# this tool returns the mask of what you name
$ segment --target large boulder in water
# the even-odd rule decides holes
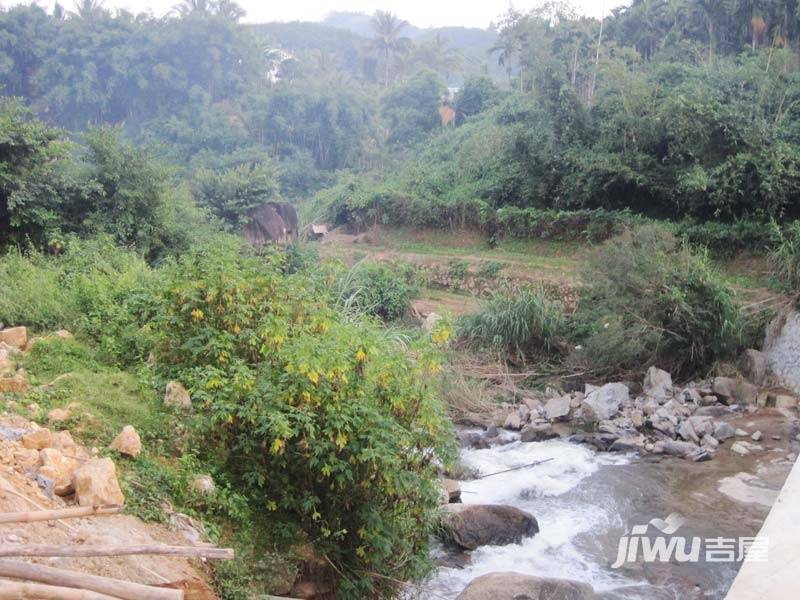
[[[445,512],[442,518],[442,526],[448,538],[462,548],[472,550],[485,545],[505,545],[519,542],[524,538],[533,536],[539,532],[538,523],[532,515],[515,507],[503,505],[476,505],[450,504],[445,507]]]
[[[597,598],[592,587],[586,584],[570,580],[532,576],[511,572],[497,572],[484,575],[473,580],[456,600],[593,600]]]

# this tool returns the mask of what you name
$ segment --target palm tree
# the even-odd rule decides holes
[[[93,20],[107,12],[103,7],[103,0],[77,0],[74,5],[75,9],[68,14],[72,17],[87,21]]]
[[[429,68],[434,71],[444,74],[445,78],[449,78],[450,73],[459,68],[462,62],[462,57],[455,49],[449,46],[446,39],[437,32],[434,37],[418,46],[414,53],[414,62],[422,66]]]
[[[237,22],[246,15],[246,11],[233,0],[217,0],[215,4],[216,13],[221,16],[229,19],[235,22]]]
[[[211,0],[184,0],[179,4],[175,5],[172,10],[181,17],[185,17],[191,14],[209,14],[212,12],[213,4]]]
[[[375,35],[370,45],[383,56],[385,67],[385,87],[389,87],[390,66],[392,57],[406,52],[411,48],[412,44],[410,39],[401,35],[402,31],[409,23],[388,12],[379,10],[372,17],[371,22]]]

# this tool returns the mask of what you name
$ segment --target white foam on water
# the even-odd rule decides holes
[[[534,443],[517,442],[488,449],[464,450],[461,460],[484,476],[546,459],[553,459],[539,465],[462,483],[462,501],[469,504],[507,504],[529,511],[537,518],[541,533],[518,544],[481,547],[471,553],[471,565],[464,569],[441,568],[425,586],[431,593],[428,598],[454,598],[475,578],[494,571],[513,571],[526,574],[573,579],[589,583],[598,591],[615,588],[630,582],[617,575],[577,546],[574,541],[581,534],[603,532],[621,523],[617,511],[599,498],[597,503],[574,503],[558,501],[558,497],[570,491],[602,467],[626,464],[630,461],[623,455],[600,454],[586,447],[556,440]]]

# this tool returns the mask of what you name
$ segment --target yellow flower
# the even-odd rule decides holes
[[[319,381],[319,374],[315,371],[310,371],[307,376],[310,381],[316,385]]]
[[[365,361],[367,357],[366,353],[363,349],[359,349],[355,355],[356,361],[360,363]]]
[[[197,308],[196,308],[190,312],[192,317],[195,321],[199,321],[203,319],[204,317],[204,313],[201,309]]]

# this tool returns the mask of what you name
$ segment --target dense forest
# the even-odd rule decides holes
[[[226,600],[273,592],[282,570],[301,561],[284,549],[309,544],[324,559],[324,580],[342,598],[393,598],[402,584],[431,572],[428,550],[439,502],[438,478],[454,453],[454,439],[442,397],[442,372],[455,350],[502,357],[504,371],[535,361],[544,373],[578,372],[589,381],[638,376],[655,363],[682,378],[704,375],[752,345],[765,324],[746,313],[714,263],[718,253],[770,253],[776,295],[797,293],[800,285],[800,10],[796,0],[635,0],[601,20],[582,16],[565,1],[549,0],[530,12],[508,11],[489,27],[421,29],[390,13],[333,13],[323,22],[243,24],[244,10],[231,0],[184,0],[163,18],[107,9],[101,0],[81,0],[73,6],[18,5],[0,12],[0,325],[25,325],[38,333],[68,328],[76,338],[43,341],[24,358],[32,378],[79,371],[82,387],[36,389],[29,398],[47,407],[105,395],[108,373],[124,379],[137,405],[153,411],[142,423],[153,453],[125,467],[137,485],[125,489],[138,516],[160,518],[165,499],[207,524],[211,537],[236,545],[243,562],[214,570],[216,589]],[[357,234],[376,225],[474,235],[490,252],[503,242],[541,240],[591,245],[591,259],[570,312],[539,289],[507,287],[480,311],[457,321],[443,318],[426,330],[404,323],[422,268],[359,261],[354,265],[320,259],[318,248],[300,244],[268,249],[245,246],[237,235],[254,209],[272,201],[292,202],[304,218]],[[153,398],[171,380],[185,383],[197,410],[183,414]],[[197,473],[212,473],[219,489],[211,499],[194,496],[186,483]],[[454,258],[446,276],[464,281],[476,275]],[[504,264],[487,262],[480,269],[494,288]]]

